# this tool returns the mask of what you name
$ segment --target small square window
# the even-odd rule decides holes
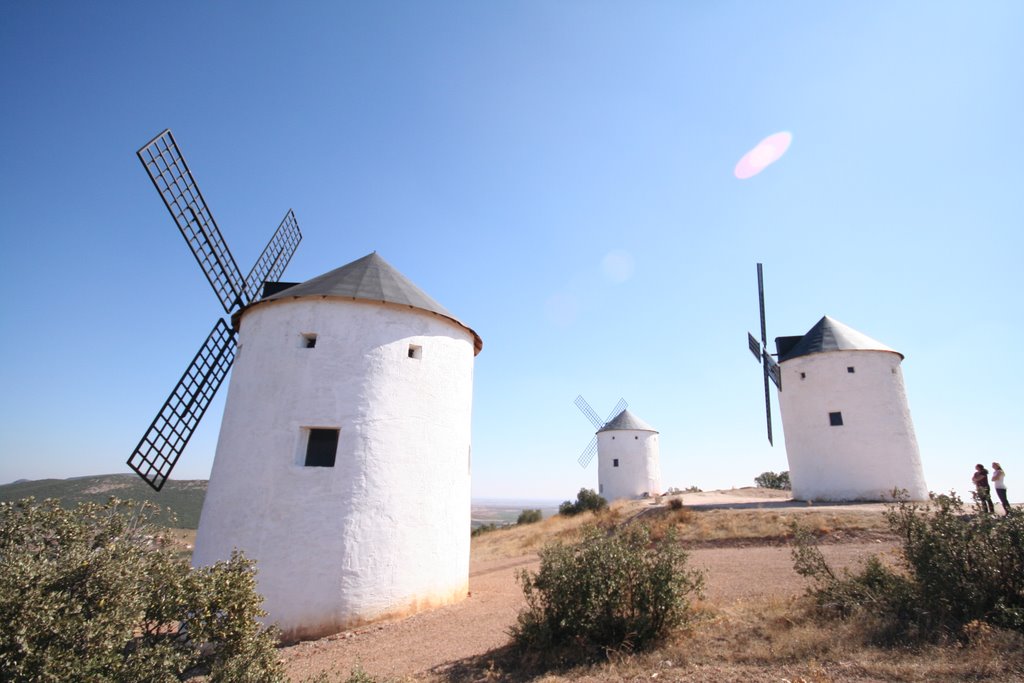
[[[638,436],[636,434],[634,437],[635,440],[638,440]]]
[[[317,339],[317,334],[313,333],[301,333],[301,339],[300,348],[315,348]]]
[[[304,464],[307,467],[334,467],[336,458],[340,429],[333,429],[311,428],[308,434]]]
[[[806,374],[805,372],[801,372],[800,375],[801,380],[803,380],[806,378]]]
[[[855,372],[855,368],[852,366],[848,366],[847,368],[847,372],[851,374],[852,374]]]
[[[842,426],[843,422],[842,413],[840,412],[830,412],[829,414],[830,426]]]
[[[619,460],[617,459],[613,459],[613,467],[617,467],[616,468],[619,466]]]
[[[422,346],[410,344],[408,350],[408,358],[419,359],[422,357]]]

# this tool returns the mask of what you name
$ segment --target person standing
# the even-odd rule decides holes
[[[976,465],[976,470],[972,477],[972,481],[976,488],[976,499],[981,505],[984,512],[989,513],[994,513],[994,505],[991,499],[988,476],[988,470],[980,463]]]
[[[1007,497],[1005,479],[1005,473],[1001,466],[998,462],[992,462],[992,474],[991,481],[994,488],[1004,510],[1004,514],[1009,515],[1011,510]]]

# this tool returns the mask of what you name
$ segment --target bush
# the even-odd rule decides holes
[[[581,488],[577,496],[576,502],[564,501],[559,507],[559,514],[566,516],[573,516],[588,511],[598,512],[606,508],[608,504],[606,499],[602,497],[591,489]]]
[[[886,567],[874,557],[858,572],[837,576],[828,566],[806,532],[799,532],[794,552],[795,570],[817,582],[811,591],[820,606],[842,617],[854,614],[870,617],[872,636],[882,641],[931,640],[947,634],[959,634],[968,623],[980,622],[1024,632],[1024,515],[1000,517],[964,514],[962,501],[954,494],[933,496],[930,509],[900,500],[885,513],[891,529],[900,537],[902,566],[897,570]]]
[[[704,576],[698,571],[685,568],[687,555],[671,533],[664,542],[652,547],[648,529],[638,526],[610,535],[595,528],[588,528],[577,545],[549,544],[540,551],[540,568],[536,574],[523,569],[517,577],[522,585],[527,604],[511,631],[515,644],[522,650],[556,657],[563,653],[587,659],[617,651],[642,650],[658,642],[690,617],[689,595],[700,592]]]
[[[669,508],[672,510],[681,510],[684,506],[683,502],[681,498],[676,497],[669,500]]]
[[[539,522],[543,519],[543,517],[540,509],[526,509],[521,512],[516,523],[519,525],[531,524]]]
[[[788,471],[777,473],[770,471],[766,471],[754,478],[756,486],[764,488],[779,490],[791,490],[790,476]]]
[[[208,568],[193,570],[173,548],[165,533],[150,522],[160,512],[155,506],[114,500],[104,505],[85,502],[73,510],[63,510],[55,499],[36,504],[32,498],[0,505],[0,663],[4,680],[48,680],[156,681],[177,680],[188,672],[208,672],[211,681],[281,681],[284,676],[275,654],[276,635],[259,624],[261,597],[255,592],[255,565],[239,555]]]
[[[471,529],[471,537],[476,537],[486,533],[494,531],[498,529],[499,527],[497,523],[486,523],[488,524],[483,524],[475,528]]]

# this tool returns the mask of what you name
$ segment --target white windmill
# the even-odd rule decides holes
[[[577,460],[585,469],[596,453],[598,457],[599,494],[610,501],[659,495],[661,490],[659,433],[647,423],[628,410],[626,402],[621,398],[606,421],[601,421],[597,414],[581,395],[574,402],[598,431]]]
[[[767,353],[766,344],[762,264],[757,264],[762,345],[748,333],[748,346],[764,367],[768,439],[772,441],[768,377],[774,381],[778,389],[793,496],[797,500],[884,500],[896,489],[905,490],[912,501],[928,499],[919,450],[907,400],[901,365],[904,355],[826,315],[803,336],[776,337],[778,364]]]
[[[238,350],[193,557],[196,566],[228,558],[236,547],[257,561],[257,580],[269,621],[278,624],[285,639],[317,637],[380,618],[406,614],[465,598],[468,589],[470,524],[470,438],[473,362],[483,345],[479,336],[374,253],[301,284],[267,283],[264,298],[247,300],[233,312],[229,335],[239,334]],[[131,462],[157,462],[160,443],[147,434]]]

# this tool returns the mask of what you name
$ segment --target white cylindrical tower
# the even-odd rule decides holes
[[[661,494],[659,433],[651,426],[625,409],[597,432],[599,493],[608,501],[629,498],[638,498],[646,494],[652,496]]]
[[[375,619],[409,613],[464,598],[468,588],[470,525],[470,439],[473,362],[482,345],[479,337],[374,253],[339,269],[260,300],[236,315],[239,342],[213,468],[198,530],[193,562],[197,566],[228,558],[235,547],[257,562],[257,581],[269,622],[277,623],[286,639],[317,637]]]
[[[889,500],[894,489],[905,489],[912,500],[926,500],[928,493],[900,366],[903,355],[831,318],[825,316],[804,336],[777,338],[782,381],[779,397],[794,499],[803,500]]]

